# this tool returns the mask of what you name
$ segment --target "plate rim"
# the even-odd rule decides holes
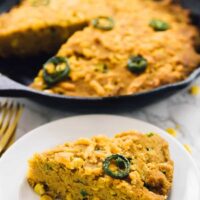
[[[62,118],[45,124],[34,129],[30,131],[14,143],[8,150],[0,159],[0,169],[1,167],[1,163],[9,157],[9,155],[11,159],[12,155],[10,156],[10,152],[13,153],[13,149],[14,151],[17,147],[19,145],[28,139],[32,137],[36,134],[40,135],[39,134],[36,130],[41,129],[49,126],[50,124],[51,126],[58,123],[63,124],[64,121],[70,119],[74,119],[79,118],[80,121],[80,117],[87,118],[89,118],[88,117],[92,119],[95,117],[105,117],[123,118],[124,120],[129,119],[127,120],[132,120],[139,124],[146,124],[146,125],[161,131],[157,133],[161,135],[163,134],[165,140],[171,140],[174,144],[178,146],[177,148],[179,148],[184,154],[190,162],[188,166],[192,166],[192,167],[195,171],[195,175],[200,178],[200,171],[197,165],[197,164],[190,153],[188,152],[178,140],[171,136],[164,130],[150,123],[144,121],[129,117],[121,115],[103,114],[89,114],[85,115],[80,115]],[[200,182],[197,183],[200,184]]]
[[[145,121],[134,118],[121,115],[109,114],[86,114],[82,115],[79,115],[67,117],[61,118],[44,124],[38,127],[33,129],[26,133],[15,142],[14,143],[0,158],[0,165],[2,161],[12,149],[15,149],[19,142],[20,143],[27,139],[26,138],[30,137],[35,134],[37,134],[36,131],[47,126],[59,123],[59,122],[74,118],[74,119],[77,118],[84,117],[82,118],[89,117],[96,117],[101,116],[112,117],[129,119],[133,120],[137,122],[141,122],[151,126],[155,128],[160,129],[167,138],[169,138],[179,146],[187,155],[194,163],[194,164],[197,168],[197,170],[200,174],[199,166],[198,168],[196,161],[195,161],[192,156],[183,146],[177,139],[169,135],[166,131],[159,127],[158,127],[155,125]]]

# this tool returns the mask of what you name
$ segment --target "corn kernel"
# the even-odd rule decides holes
[[[191,147],[187,144],[184,144],[185,149],[190,153],[192,153]]]
[[[45,66],[45,70],[46,70],[48,74],[52,74],[55,73],[55,65],[52,63],[50,63]]]
[[[38,77],[43,77],[43,70],[40,70],[38,74]]]
[[[108,68],[107,67],[104,63],[100,63],[95,66],[95,71],[97,71],[103,73],[107,72]]]
[[[36,84],[38,86],[43,86],[44,82],[42,78],[40,77],[36,77],[34,80],[34,84]]]
[[[41,196],[40,200],[53,200],[50,196],[46,195],[42,195],[44,196]]]
[[[98,191],[100,189],[96,187],[92,187],[93,192],[94,191]]]
[[[171,135],[175,137],[177,136],[177,131],[175,129],[171,128],[167,128],[166,131]]]
[[[57,65],[56,70],[57,72],[64,71],[66,69],[66,65],[67,64],[63,63],[59,65]]]
[[[189,91],[191,95],[196,96],[200,94],[200,86],[195,85],[191,87]]]
[[[36,186],[34,187],[34,191],[39,195],[41,195],[45,194],[45,192],[44,185],[40,183],[36,184]]]
[[[75,168],[78,168],[82,166],[84,162],[85,161],[81,158],[74,158],[73,160],[73,164]]]

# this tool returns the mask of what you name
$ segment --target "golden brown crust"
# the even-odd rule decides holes
[[[104,2],[104,0],[99,1],[91,0],[39,0],[24,0],[20,5],[15,7],[11,11],[0,16],[0,57],[20,56],[21,57],[37,55],[41,53],[54,53],[59,48],[61,44],[65,42],[69,35],[77,30],[80,30],[84,26],[93,18],[102,14],[106,15],[109,11],[109,9]],[[49,2],[47,4],[33,3],[36,2],[43,2],[45,1]],[[91,8],[90,12],[88,12],[88,8]]]
[[[130,131],[116,135],[115,138],[111,139],[104,136],[97,136],[90,139],[80,139],[74,142],[70,142],[42,154],[37,154],[29,161],[29,171],[27,177],[32,187],[37,183],[41,183],[45,185],[47,189],[45,193],[54,198],[58,196],[63,200],[67,199],[80,200],[84,197],[81,196],[81,191],[86,191],[89,199],[104,200],[120,200],[124,199],[145,200],[165,200],[172,186],[173,174],[173,163],[170,158],[168,144],[159,136],[155,134],[143,135],[135,131]],[[114,179],[104,173],[102,166],[104,159],[111,154],[120,154],[130,159],[131,161],[131,169],[128,177],[123,180]]]
[[[10,12],[0,16],[0,57],[35,55],[41,53],[50,53],[55,52],[69,37],[69,39],[60,49],[57,54],[59,56],[64,56],[68,58],[71,70],[69,78],[52,86],[48,87],[43,78],[42,71],[31,85],[32,88],[49,93],[61,94],[69,96],[94,97],[100,97],[128,95],[151,90],[164,85],[184,80],[200,63],[200,55],[195,50],[195,40],[198,36],[198,32],[196,28],[190,24],[189,16],[189,12],[178,5],[172,4],[170,0],[157,1],[135,0],[46,0],[37,2],[49,2],[47,3],[35,4],[35,0],[24,0],[21,5],[15,8]],[[130,72],[127,68],[128,59],[132,56],[136,56],[141,54],[148,62],[148,67],[144,72],[139,74]],[[113,29],[109,31],[104,31],[94,28],[90,21],[99,16],[106,16],[111,17],[115,20],[115,25]],[[158,32],[148,25],[152,19],[160,19],[166,22],[170,25],[170,29],[165,31]],[[106,70],[101,69],[106,65]]]
[[[197,29],[189,23],[188,11],[184,10],[179,6],[170,4],[168,1],[154,2],[156,1],[127,0],[118,1],[108,1],[108,7],[113,8],[109,16],[113,17],[115,24],[114,30],[104,31],[94,28],[92,24],[81,31],[77,31],[61,48],[56,55],[67,57],[71,68],[70,79],[52,87],[51,88],[52,93],[57,93],[65,95],[78,96],[88,96],[92,97],[101,96],[109,96],[128,95],[153,89],[160,86],[176,82],[183,80],[197,67],[200,62],[200,55],[195,51],[194,44],[194,39],[197,35]],[[148,60],[148,67],[144,72],[139,74],[130,72],[127,68],[127,63],[129,58],[140,54]],[[166,31],[158,32],[152,29],[149,24],[152,19],[160,19],[165,21],[172,27]],[[45,90],[45,85],[42,77],[38,87],[37,81],[32,84],[33,88]],[[103,72],[98,70],[98,65],[107,65],[107,71]],[[64,86],[66,82],[74,85],[74,89],[67,90]]]

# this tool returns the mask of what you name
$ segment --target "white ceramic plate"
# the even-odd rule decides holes
[[[162,130],[154,126],[144,122],[129,118],[109,115],[87,115],[83,116],[80,116],[62,119],[48,124],[34,130],[29,133],[16,142],[4,155],[0,160],[0,200],[38,200],[38,198],[32,191],[26,182],[27,161],[35,152],[39,152],[63,143],[66,141],[70,141],[75,140],[80,137],[90,137],[99,134],[104,134],[111,137],[115,134],[120,132],[134,129],[143,132],[155,132],[159,134],[169,142],[170,148],[171,156],[174,161],[175,165],[174,182],[172,191],[169,200],[200,200],[200,175],[197,167],[190,155],[175,139]]]

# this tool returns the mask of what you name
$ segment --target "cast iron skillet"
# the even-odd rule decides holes
[[[27,87],[31,82],[36,75],[39,69],[35,66],[41,66],[50,55],[37,58],[28,58],[24,60],[15,59],[13,58],[9,60],[0,60],[0,96],[20,97],[24,97],[33,98],[40,101],[47,102],[62,104],[61,103],[67,104],[69,103],[75,104],[94,105],[98,105],[107,103],[112,104],[118,102],[128,104],[137,104],[143,102],[147,103],[159,97],[167,96],[175,92],[180,89],[184,88],[193,82],[200,74],[200,68],[197,68],[186,80],[179,82],[159,87],[153,90],[136,94],[125,96],[119,96],[100,98],[102,97],[95,98],[75,97],[65,96],[53,94],[47,94],[43,92],[37,91]],[[190,8],[193,12],[193,20],[195,25],[200,26],[200,1],[196,0],[181,0],[184,7]],[[18,0],[11,0],[5,1],[6,0],[0,2],[0,12],[9,10],[14,4],[18,3]]]

